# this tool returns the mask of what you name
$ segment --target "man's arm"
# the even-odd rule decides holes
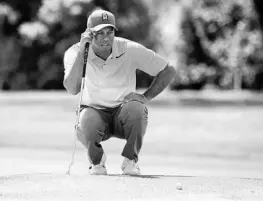
[[[68,92],[74,95],[78,93],[80,91],[81,85],[81,80],[83,68],[84,60],[85,45],[88,41],[90,44],[93,38],[93,34],[90,30],[86,29],[84,33],[81,34],[81,38],[79,43],[80,44],[75,46],[75,49],[65,53],[64,60],[65,70],[66,68],[63,84],[65,88],[66,88]]]
[[[72,66],[69,67],[69,71],[66,73],[65,74],[63,84],[67,91],[72,94],[74,95],[78,93],[80,90],[81,82],[82,68],[84,61],[84,53],[80,51],[75,52],[77,55],[72,65]],[[66,54],[65,53],[65,57],[71,56]],[[74,57],[72,58],[68,58],[70,59],[74,59]],[[67,59],[66,57],[65,60]]]
[[[145,92],[144,94],[140,94],[132,92],[130,93],[126,96],[125,97],[123,101],[123,104],[131,101],[138,101],[144,104],[145,103],[149,101],[155,97],[159,94],[166,88],[173,78],[175,74],[175,69],[171,66],[167,65],[164,69],[157,74],[154,79],[150,86]]]
[[[168,85],[171,81],[176,73],[174,68],[168,64],[164,69],[157,74],[150,86],[143,94],[147,100],[147,101],[151,100],[161,93]]]
[[[157,96],[159,94],[166,88],[173,78],[175,74],[175,69],[171,66],[169,65],[167,61],[153,51],[144,47],[144,46],[134,42],[130,42],[128,48],[129,46],[129,52],[132,58],[134,58],[134,62],[138,65],[138,69],[139,69],[150,75],[155,77],[149,88],[143,93],[145,94],[140,94],[132,92],[125,96],[123,102],[124,103],[131,101],[138,101],[144,104],[145,103],[150,100]]]

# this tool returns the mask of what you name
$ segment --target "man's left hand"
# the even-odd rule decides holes
[[[136,101],[140,102],[144,104],[148,101],[146,97],[142,94],[139,94],[137,93],[132,92],[130,93],[126,96],[124,97],[123,104],[124,104],[131,101]]]

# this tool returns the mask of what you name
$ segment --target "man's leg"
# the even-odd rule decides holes
[[[77,136],[79,140],[87,150],[89,159],[92,164],[95,165],[99,164],[102,158],[103,152],[104,154],[103,149],[100,143],[103,139],[105,136],[106,131],[108,127],[108,124],[107,120],[109,117],[105,114],[93,108],[88,107],[90,108],[85,108],[81,111],[80,118],[80,130],[77,135]]]
[[[119,109],[118,113],[116,114],[115,121],[115,126],[117,130],[118,136],[118,137],[126,139],[126,144],[121,155],[127,158],[136,162],[138,161],[138,155],[141,149],[148,122],[148,113],[147,109],[145,105],[137,101],[132,101],[127,103],[126,103],[121,107]]]

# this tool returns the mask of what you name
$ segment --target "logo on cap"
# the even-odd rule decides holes
[[[107,13],[102,13],[102,20],[104,21],[108,21],[108,17]]]

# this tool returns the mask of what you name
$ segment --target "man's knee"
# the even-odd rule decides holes
[[[79,123],[77,131],[77,136],[80,141],[85,141],[85,143],[92,142],[100,142],[104,134],[105,130],[105,125],[100,116],[94,109],[86,108],[88,109],[85,109],[81,112],[80,117]]]
[[[124,118],[127,118],[127,120],[132,121],[147,121],[148,117],[148,111],[146,106],[140,102],[136,101],[132,101],[127,103],[123,105],[124,113]]]
[[[78,132],[77,131],[77,136],[78,140],[84,143],[96,142],[99,143],[102,141],[104,135],[104,131],[102,131],[93,127],[94,128],[86,130],[82,130]]]

